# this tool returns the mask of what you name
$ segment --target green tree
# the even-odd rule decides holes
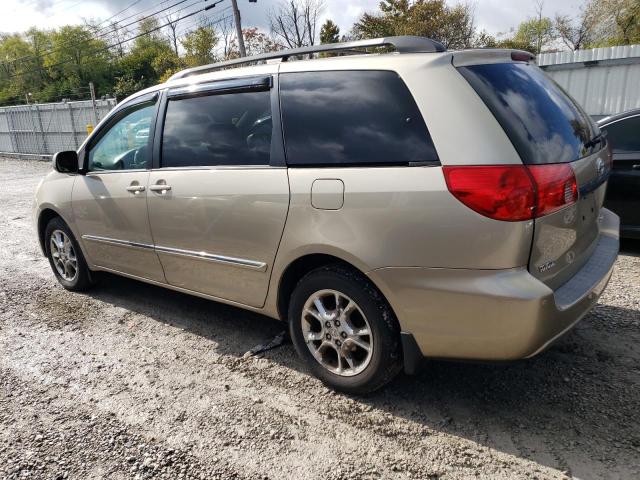
[[[640,0],[592,0],[591,5],[597,22],[592,46],[626,45],[640,43]]]
[[[38,29],[32,26],[25,34],[25,40],[29,43],[32,57],[24,60],[28,62],[29,74],[29,91],[34,93],[33,98],[36,101],[44,101],[49,100],[50,95],[47,91],[47,84],[50,83],[50,77],[45,67],[45,57],[47,53],[52,47],[52,32]],[[48,89],[52,92],[55,89]]]
[[[97,88],[101,88],[111,81],[112,72],[111,67],[112,56],[105,41],[94,37],[89,29],[83,26],[64,26],[51,34],[51,50],[44,56],[44,66],[47,70],[49,75],[56,85],[57,94],[61,96],[77,95],[79,87],[86,87],[91,80]]]
[[[451,49],[466,48],[473,46],[476,33],[472,7],[468,4],[461,4],[450,6],[443,0],[382,0],[379,5],[380,13],[366,13],[355,23],[352,34],[356,38],[370,38],[399,35],[412,35],[425,36],[442,42],[446,47]]]
[[[218,38],[214,29],[209,26],[201,26],[186,34],[181,43],[185,51],[184,59],[187,65],[191,67],[213,63],[215,60],[215,55],[214,51],[218,43]]]
[[[33,53],[29,44],[23,37],[17,34],[0,36],[0,102],[5,103],[19,100],[24,94],[28,92],[29,70],[29,65],[20,59],[28,57]]]
[[[533,18],[520,23],[512,40],[515,44],[528,45],[533,47],[532,53],[538,54],[555,38],[552,20],[546,17],[540,18]]]
[[[336,43],[340,41],[340,29],[332,20],[328,19],[322,26],[320,32],[320,43],[325,44]]]
[[[114,86],[114,92],[118,98],[123,98],[139,90],[156,84],[166,77],[168,72],[173,72],[184,64],[175,53],[169,41],[160,31],[158,20],[152,17],[141,21],[138,26],[138,33],[144,35],[136,39],[129,52],[117,60],[113,74],[115,79]]]

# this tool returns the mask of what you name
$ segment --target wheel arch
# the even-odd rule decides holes
[[[367,279],[376,289],[387,304],[400,325],[400,334],[402,357],[405,374],[415,374],[423,358],[422,353],[411,333],[403,331],[400,321],[392,303],[384,292],[370,276],[352,263],[337,256],[325,253],[312,253],[303,255],[290,262],[283,271],[278,286],[276,302],[277,313],[279,318],[284,321],[288,321],[289,300],[294,289],[301,278],[314,269],[327,265],[341,265],[357,272]]]
[[[393,311],[391,304],[381,290],[366,274],[366,273],[352,263],[344,259],[334,255],[325,253],[310,253],[301,256],[290,262],[284,270],[280,278],[278,286],[276,304],[278,316],[282,320],[286,321],[288,317],[289,300],[294,289],[298,282],[308,273],[323,266],[332,265],[339,265],[353,270],[357,272],[369,281],[377,290]]]
[[[44,238],[46,227],[50,221],[54,218],[59,217],[68,224],[61,214],[53,208],[49,207],[45,207],[39,212],[37,222],[37,230],[38,238],[41,250],[44,256],[46,253],[46,247]]]

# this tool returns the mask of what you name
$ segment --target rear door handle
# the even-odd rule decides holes
[[[635,170],[640,170],[640,164],[634,164],[633,166],[632,164],[632,169]]]
[[[146,191],[145,190],[145,186],[141,185],[133,185],[126,187],[126,190],[135,194]]]
[[[157,185],[152,185],[148,188],[152,191],[157,192],[164,193],[167,191],[171,190],[171,186],[163,184],[155,184]]]

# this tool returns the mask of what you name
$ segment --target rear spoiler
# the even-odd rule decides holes
[[[457,67],[479,64],[505,63],[518,62],[524,62],[528,63],[534,61],[535,57],[532,53],[521,50],[503,49],[471,49],[469,50],[464,50],[452,53],[452,64]]]

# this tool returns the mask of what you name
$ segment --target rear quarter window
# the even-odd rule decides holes
[[[576,102],[536,66],[523,63],[496,63],[458,67],[459,71],[471,85],[494,115],[510,139],[525,164],[542,164],[571,162],[595,152],[589,141],[598,134],[598,128]]]
[[[415,162],[437,162],[438,158],[423,118],[413,98],[403,81],[395,72],[383,71],[325,71],[317,72],[284,73],[280,77],[280,89],[287,162],[290,166],[309,166],[405,165]]]

